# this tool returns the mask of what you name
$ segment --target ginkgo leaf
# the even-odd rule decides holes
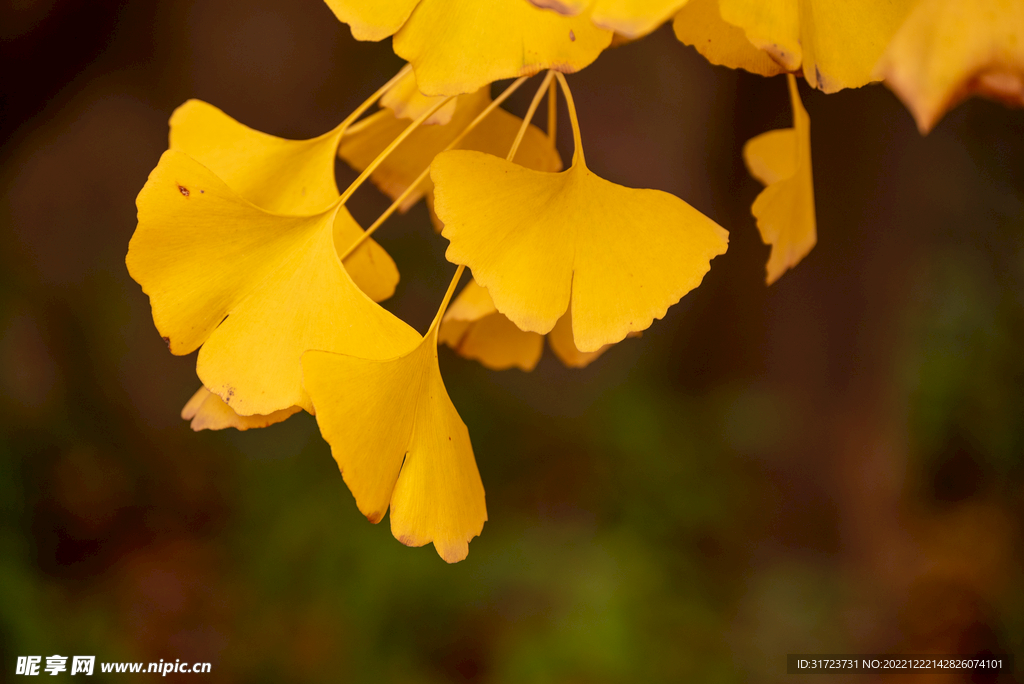
[[[594,351],[624,338],[629,332],[645,329],[698,284],[709,269],[711,259],[727,250],[727,231],[675,196],[656,190],[626,188],[595,176],[585,165],[573,109],[576,154],[571,168],[561,173],[538,172],[481,152],[454,150],[437,155],[430,170],[435,187],[435,210],[444,224],[443,236],[451,240],[446,255],[451,262],[470,266],[477,282],[488,290],[497,308],[523,330],[547,334],[571,304],[574,341],[580,351]]]
[[[678,39],[685,44],[692,46],[711,63],[733,69],[742,69],[764,76],[770,76],[785,72],[784,68],[764,51],[757,48],[747,39],[743,30],[724,21],[721,17],[717,0],[690,0],[676,15],[673,21],[673,29]]]
[[[387,92],[380,98],[380,106],[391,110],[395,117],[412,120],[416,119],[441,102],[444,96],[425,96],[419,90],[414,73],[410,70]],[[440,125],[447,124],[451,119],[456,109],[458,98],[454,98],[443,105],[423,121],[423,125]]]
[[[688,0],[529,0],[536,6],[550,9],[567,16],[575,16],[590,8],[592,22],[599,27],[611,30],[631,40],[648,34],[671,17],[673,13],[686,4]]]
[[[487,518],[484,493],[467,430],[449,399],[438,368],[436,326],[411,352],[383,361],[310,350],[303,357],[304,382],[316,409],[317,421],[360,511],[372,522],[380,522],[390,505],[391,531],[398,540],[411,547],[433,543],[439,555],[450,564],[466,558],[470,539],[479,535]]]
[[[386,158],[371,176],[371,180],[389,197],[396,199],[428,168],[433,158],[455,140],[463,131],[492,102],[487,87],[476,92],[458,97],[455,114],[447,125],[418,128]],[[397,119],[387,111],[381,111],[356,125],[342,139],[338,154],[355,169],[364,170],[407,124]],[[455,146],[460,149],[472,149],[504,156],[510,148],[522,123],[520,118],[497,107]],[[516,156],[516,162],[527,167],[545,171],[556,171],[562,169],[562,162],[550,139],[532,123],[527,129]],[[432,184],[428,175],[415,190],[401,203],[400,210],[405,211],[431,190]]]
[[[194,431],[234,428],[242,431],[254,428],[262,428],[283,421],[303,409],[297,406],[280,410],[268,415],[260,415],[240,416],[218,396],[210,392],[204,387],[199,388],[182,409],[181,418],[191,421],[190,426]]]
[[[517,367],[525,371],[531,371],[536,367],[543,350],[543,337],[537,333],[522,331],[504,315],[498,312],[485,288],[479,286],[474,279],[470,281],[448,309],[440,325],[439,340],[451,347],[463,357],[477,360],[484,366],[493,370],[501,370]]]
[[[379,41],[394,34],[406,21],[420,0],[324,0],[328,6],[340,21],[349,25],[355,39],[363,41]]]
[[[174,354],[187,354],[202,345],[196,369],[204,385],[225,400],[239,415],[268,414],[294,406],[311,407],[301,383],[300,355],[309,348],[336,351],[374,358],[392,356],[410,349],[419,338],[414,330],[368,299],[342,266],[335,247],[336,235],[346,235],[346,245],[363,233],[343,206],[309,216],[284,216],[268,213],[239,197],[206,168],[182,152],[167,151],[138,196],[139,223],[128,248],[128,271],[150,297],[155,324]],[[370,274],[392,289],[398,275],[392,262],[381,248],[369,240],[361,246],[363,267],[352,267],[353,274]],[[370,292],[380,285],[363,285]]]
[[[910,109],[922,134],[927,133],[944,114],[961,100],[975,93],[998,99],[1010,105],[1024,106],[1024,0],[922,0],[895,35],[879,62],[876,72]]]
[[[794,117],[794,128],[770,131],[749,140],[743,150],[744,159],[751,174],[767,186],[757,197],[752,207],[763,241],[772,246],[767,268],[767,284],[772,283],[806,256],[816,243],[816,226],[810,146],[810,119],[800,100],[795,77],[787,76]]]
[[[185,153],[209,169],[235,192],[248,201],[270,212],[295,215],[317,213],[328,207],[339,196],[334,175],[334,159],[342,133],[341,127],[310,140],[292,140],[276,137],[247,127],[211,105],[198,100],[189,100],[174,111],[170,120],[170,149]]]
[[[719,15],[725,23],[742,29],[748,41],[756,48],[765,52],[787,72],[801,71],[809,84],[826,92],[834,92],[844,88],[858,87],[874,80],[873,68],[891,38],[912,7],[915,0],[773,0],[718,0]],[[709,37],[703,40],[692,31],[687,31],[685,41],[728,65],[727,59],[744,61],[743,68],[760,73],[757,68],[749,68],[749,56],[743,56],[733,37],[726,39],[721,27],[711,22]],[[701,44],[706,41],[722,43],[722,50],[717,50]]]
[[[421,0],[393,41],[394,53],[412,63],[421,92],[430,95],[453,95],[472,92],[496,80],[532,74],[550,68],[572,73],[589,65],[611,42],[612,32],[594,26],[586,14],[576,17],[566,17],[534,7],[524,0]]]

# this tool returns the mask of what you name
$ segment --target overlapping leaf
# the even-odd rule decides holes
[[[150,297],[155,323],[174,354],[187,354],[202,345],[196,369],[203,384],[242,415],[268,414],[295,406],[311,408],[301,384],[300,357],[308,349],[337,350],[375,358],[403,353],[419,339],[415,331],[372,302],[352,281],[359,277],[368,292],[390,293],[398,273],[384,251],[369,241],[359,249],[364,253],[350,265],[351,277],[339,261],[334,242],[350,244],[363,233],[342,206],[309,216],[284,216],[268,213],[239,197],[205,167],[181,152],[167,151],[138,197],[139,225],[131,241],[127,261],[130,274]]]

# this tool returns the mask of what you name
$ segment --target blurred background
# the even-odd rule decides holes
[[[98,660],[210,661],[212,682],[782,682],[791,652],[1024,653],[1021,529],[1024,490],[1024,114],[974,99],[953,111],[924,139],[895,97],[881,85],[825,96],[800,86],[811,120],[820,244],[771,289],[763,284],[767,254],[748,210],[760,188],[743,169],[740,150],[750,136],[791,123],[785,82],[712,67],[664,28],[641,41],[610,50],[572,78],[590,168],[612,181],[674,192],[730,230],[732,243],[702,284],[640,338],[624,341],[583,372],[564,369],[549,351],[534,373],[488,371],[443,349],[440,360],[450,394],[471,432],[491,519],[464,562],[448,567],[431,548],[408,549],[360,516],[311,417],[302,414],[266,430],[192,433],[177,414],[198,385],[193,357],[171,357],[152,324],[147,299],[125,271],[124,258],[135,223],[135,196],[166,145],[168,116],[187,97],[206,99],[248,125],[283,137],[308,138],[328,130],[400,67],[388,44],[358,44],[320,0],[2,0],[0,146],[0,680],[11,680],[17,655],[94,654]],[[403,272],[398,294],[387,306],[423,331],[452,273],[422,203],[377,233]],[[368,186],[351,203],[366,226],[388,203]],[[533,89],[526,87],[509,108],[523,113]],[[968,681],[953,673],[927,682]],[[1020,681],[1018,674],[972,681]]]

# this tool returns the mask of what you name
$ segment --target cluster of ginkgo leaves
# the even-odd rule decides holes
[[[662,191],[621,187],[589,171],[571,92],[563,74],[583,69],[614,43],[641,38],[669,20],[680,42],[693,46],[712,63],[769,76],[786,73],[794,127],[765,133],[748,142],[743,153],[750,172],[766,186],[751,208],[762,237],[772,247],[766,273],[769,285],[803,258],[816,243],[809,118],[800,101],[797,76],[826,93],[884,79],[905,102],[924,133],[957,101],[975,92],[1024,105],[1024,0],[325,0],[358,40],[393,38],[394,51],[409,64],[334,129],[312,140],[285,140],[247,128],[207,103],[189,100],[171,116],[169,146],[138,196],[138,225],[127,252],[128,270],[150,298],[155,324],[174,355],[199,351],[196,368],[202,386],[181,412],[195,430],[265,427],[303,410],[313,413],[360,511],[375,523],[389,511],[393,535],[408,546],[432,543],[445,561],[461,561],[486,520],[484,492],[466,428],[448,397],[438,369],[439,342],[494,369],[535,368],[545,340],[567,366],[584,367],[609,346],[644,330],[702,281],[713,258],[727,251],[727,232],[681,199]],[[456,272],[433,321],[423,336],[379,305],[396,291],[397,265],[370,236],[396,211],[406,210],[424,198]],[[394,203],[365,231],[346,210],[347,200],[368,178]],[[568,107],[575,152],[565,170],[555,147],[557,98]],[[531,76],[546,71],[522,120],[499,105]],[[341,193],[333,174],[336,155],[362,173]],[[531,123],[546,96],[546,131]],[[454,291],[467,266],[473,276],[453,302]],[[492,100],[492,82],[516,79]]]

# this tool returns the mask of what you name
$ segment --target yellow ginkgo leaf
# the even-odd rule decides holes
[[[349,25],[355,39],[363,41],[378,41],[394,34],[406,21],[420,0],[325,0],[328,6],[340,21]]]
[[[769,131],[748,141],[743,150],[744,159],[751,174],[767,186],[757,197],[752,207],[763,241],[772,246],[767,268],[767,283],[771,284],[806,256],[816,243],[816,227],[810,145],[810,119],[800,100],[795,78],[790,73],[787,77],[794,117],[794,128]]]
[[[196,369],[203,384],[241,415],[268,414],[295,406],[312,408],[301,384],[300,354],[309,349],[337,351],[375,358],[393,356],[410,349],[419,338],[415,331],[373,302],[358,288],[339,261],[335,245],[338,235],[349,245],[363,234],[343,206],[309,216],[284,216],[268,213],[239,197],[206,168],[182,152],[166,151],[137,198],[139,222],[126,259],[130,274],[150,297],[155,324],[174,354],[187,354],[202,345]],[[387,253],[368,239],[348,261],[354,277],[373,277],[378,283],[362,286],[379,296],[394,288],[398,275]]]
[[[486,289],[478,285],[475,280],[471,280],[452,303],[441,322],[439,334],[439,341],[451,347],[463,357],[474,359],[493,371],[517,367],[525,371],[531,371],[536,367],[543,350],[543,337],[537,333],[522,331],[506,317],[497,311]]]
[[[291,140],[275,137],[243,125],[210,104],[197,100],[189,100],[175,110],[170,120],[170,149],[185,153],[208,168],[235,192],[250,202],[268,211],[285,214],[309,214],[323,211],[339,196],[334,175],[334,158],[343,131],[340,127],[317,138],[306,140]]]
[[[254,428],[263,428],[283,421],[302,410],[297,406],[277,411],[269,415],[260,415],[240,416],[218,396],[210,392],[204,387],[199,388],[182,409],[181,418],[191,421],[190,426],[194,431],[234,428],[242,431]]]
[[[611,42],[612,32],[593,26],[587,13],[577,17],[566,17],[534,7],[524,0],[422,0],[394,38],[394,53],[412,63],[421,92],[430,95],[453,95],[472,92],[496,80],[532,74],[550,68],[572,73],[589,65]]]
[[[577,349],[588,352],[622,339],[630,332],[646,329],[684,295],[699,285],[710,266],[710,260],[726,251],[728,240],[726,231],[679,198],[658,190],[626,188],[597,177],[585,164],[574,106],[563,78],[559,75],[570,111],[576,150],[572,166],[563,173],[538,172],[481,152],[454,150],[437,155],[430,169],[435,188],[435,210],[444,225],[442,233],[450,242],[446,255],[449,261],[470,267],[478,283],[487,289],[497,308],[523,330],[547,334],[571,304],[574,339]]]
[[[592,22],[599,27],[611,30],[629,39],[634,39],[648,34],[672,16],[678,9],[687,4],[687,0],[529,0],[536,6],[550,9],[567,16],[575,16],[590,8]]]
[[[381,97],[380,102],[381,107],[390,109],[395,117],[412,120],[416,119],[443,100],[444,96],[425,96],[419,90],[414,73],[410,70],[386,93]],[[458,98],[453,98],[424,120],[423,125],[440,125],[447,124],[451,119],[456,109]]]
[[[801,70],[809,85],[830,93],[845,88],[858,87],[874,80],[873,68],[889,41],[912,7],[915,0],[772,0],[718,0],[721,18],[727,23],[741,28],[752,45],[765,52],[788,72]]]
[[[372,175],[371,180],[392,199],[397,199],[429,166],[432,159],[454,141],[463,131],[492,102],[487,87],[476,92],[458,97],[454,115],[447,125],[418,128],[383,161]],[[406,126],[406,122],[396,119],[389,111],[381,111],[356,125],[342,139],[338,154],[356,170],[364,170]],[[522,123],[520,118],[497,107],[455,146],[461,149],[472,149],[504,156],[511,146]],[[562,168],[561,160],[550,139],[532,123],[527,129],[516,156],[517,163],[537,170],[556,171]],[[400,210],[405,211],[432,189],[429,176],[401,203]]]
[[[1024,106],[1024,0],[922,0],[895,35],[878,64],[877,73],[911,110],[922,134],[927,133],[946,112],[964,98],[975,93],[995,98],[1016,106]]]
[[[748,40],[742,29],[727,23],[721,17],[717,0],[690,0],[676,15],[673,22],[673,29],[678,39],[685,44],[692,46],[711,63],[733,69],[742,69],[764,76],[770,76],[785,72],[784,68],[764,51],[757,48]]]
[[[484,493],[467,430],[447,395],[438,367],[436,323],[416,348],[386,362],[311,350],[303,356],[304,382],[316,409],[318,425],[361,512],[373,523],[380,521],[390,506],[391,531],[400,542],[413,547],[433,543],[439,555],[450,564],[466,558],[470,539],[479,535],[487,518]]]
[[[574,337],[579,350],[593,351],[624,338],[629,332],[645,329],[702,280],[713,257],[726,252],[727,234],[716,224],[679,199],[662,191],[629,189],[599,178],[578,157],[570,169],[560,174],[533,171],[481,152],[453,151],[440,154],[431,167],[435,190],[435,210],[445,225],[442,234],[451,241],[446,258],[472,268],[478,282],[488,289],[498,309],[524,330],[547,333],[569,307],[571,294]]]

